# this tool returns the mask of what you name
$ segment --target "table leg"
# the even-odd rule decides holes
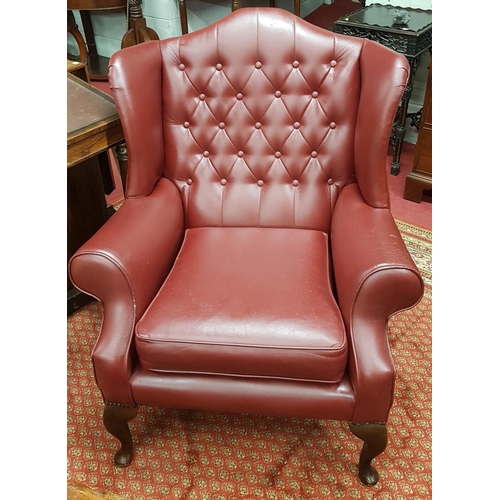
[[[294,14],[298,17],[300,17],[300,7],[301,1],[299,0],[294,0]]]
[[[103,226],[109,217],[106,202],[104,188],[98,158],[94,156],[89,158],[67,170],[67,263],[80,246],[81,246]],[[71,313],[94,299],[76,289],[71,282],[68,275],[67,282],[67,313]]]
[[[185,0],[179,0],[179,6],[181,25],[181,30],[183,35],[188,33],[187,14],[186,5]]]
[[[128,169],[128,158],[126,145],[124,141],[117,145],[115,149],[122,182],[124,194],[125,194],[126,182],[127,175]]]
[[[398,119],[394,125],[391,136],[391,141],[393,145],[393,159],[390,174],[396,176],[400,173],[400,160],[402,145],[406,131],[406,123],[408,107],[413,89],[413,83],[415,75],[415,71],[418,64],[417,58],[408,58],[410,67],[410,73],[408,83],[403,94],[400,106]]]

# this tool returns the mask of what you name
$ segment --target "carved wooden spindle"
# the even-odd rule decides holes
[[[122,39],[121,48],[124,48],[139,44],[148,41],[155,40],[159,40],[157,33],[146,25],[146,21],[143,16],[141,4],[141,0],[130,0],[129,17],[129,28],[128,30]]]

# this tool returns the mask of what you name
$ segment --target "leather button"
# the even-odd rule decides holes
[[[333,67],[335,67],[337,65],[337,61],[333,60],[330,62],[330,66]]]
[[[225,128],[225,124],[224,122],[220,122],[219,125],[218,125],[220,129],[224,129]]]
[[[184,122],[183,126],[185,127],[183,128],[189,128],[190,125],[189,122]]]
[[[216,66],[216,70],[220,71],[221,69],[222,71],[222,64],[220,63],[219,62]]]
[[[282,156],[280,152],[278,151],[279,152],[275,152],[275,156],[276,158],[280,158]]]
[[[328,179],[327,184],[329,185],[333,185],[334,182],[333,179]]]
[[[221,185],[225,186],[227,184],[227,180],[225,179],[221,179],[220,184],[221,182]]]
[[[192,179],[188,178],[186,181],[186,182],[188,185],[192,185],[193,182]]]
[[[242,100],[243,96],[241,93],[238,93],[236,97],[238,100]]]
[[[312,93],[312,97],[315,98],[319,97],[317,96],[319,95],[317,91],[313,91]]]
[[[209,157],[210,153],[208,151],[204,151],[204,154],[203,152],[204,157]]]
[[[318,154],[316,151],[312,151],[311,153],[311,157],[314,158],[315,158],[319,155]]]
[[[299,67],[299,63],[298,61],[294,61],[292,64],[292,65],[294,68],[298,68]]]
[[[237,153],[238,157],[242,158],[244,155],[243,151],[240,151]]]
[[[186,67],[185,66],[185,65],[181,63],[182,64],[179,64],[178,68],[180,69],[178,70],[184,71]]]
[[[255,124],[255,128],[257,129],[261,129],[261,125],[262,126],[260,122],[258,122]]]
[[[335,129],[337,125],[336,124],[335,122],[331,122],[329,125],[330,129]]]
[[[293,186],[297,186],[299,185],[299,181],[297,180],[293,180],[293,183],[292,181]]]
[[[206,98],[205,94],[200,94],[199,99],[202,101],[204,101]]]
[[[300,124],[299,122],[295,122],[294,125],[293,125],[295,129],[299,129],[300,128]]]
[[[256,68],[259,69],[262,67],[262,63],[260,62],[256,62],[255,65]]]
[[[261,187],[265,184],[264,183],[262,180],[259,180],[257,183],[258,186]]]
[[[282,95],[280,91],[276,91],[275,93],[275,97],[278,98],[282,97],[280,96]]]

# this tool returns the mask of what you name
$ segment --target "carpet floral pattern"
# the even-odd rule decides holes
[[[346,423],[337,421],[268,417],[259,415],[214,413],[171,410],[143,407],[130,425],[134,441],[135,460],[128,468],[116,468],[111,460],[119,444],[105,430],[102,423],[103,404],[100,392],[94,382],[91,358],[92,347],[99,334],[102,312],[100,304],[94,302],[68,317],[68,469],[68,498],[94,498],[144,500],[174,499],[209,500],[252,499],[290,500],[323,499],[372,499],[423,500],[432,498],[431,467],[431,367],[431,232],[398,221],[398,226],[413,257],[422,272],[426,285],[425,296],[416,308],[395,315],[389,323],[389,340],[397,369],[394,405],[388,423],[389,443],[386,451],[373,462],[380,474],[380,482],[374,487],[364,487],[357,478],[357,463],[362,442],[352,435]]]

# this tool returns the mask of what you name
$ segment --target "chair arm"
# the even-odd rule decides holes
[[[103,393],[105,401],[133,406],[134,402],[129,389],[129,379],[135,354],[133,339],[135,325],[161,286],[172,266],[182,242],[184,231],[184,219],[182,203],[178,189],[169,181],[162,177],[149,196],[138,198],[127,198],[121,207],[91,239],[84,244],[69,261],[69,276],[77,288],[101,301],[104,308],[103,322],[100,335],[92,353],[97,384]]]
[[[387,336],[387,321],[393,314],[417,305],[423,294],[424,288],[421,277],[405,245],[389,209],[369,207],[364,200],[356,183],[343,188],[333,212],[331,230],[332,254],[335,282],[339,305],[343,316],[350,344],[349,373],[356,392],[356,406],[353,422],[385,422],[392,404],[395,372]]]

